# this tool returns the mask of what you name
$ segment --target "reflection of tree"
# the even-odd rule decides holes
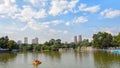
[[[45,52],[41,52],[47,57],[49,57],[53,60],[57,60],[55,59],[60,60],[61,57],[61,53],[57,51],[43,51]]]
[[[94,52],[94,59],[96,68],[111,68],[111,65],[118,62],[119,64],[120,59],[120,55],[117,55],[103,52]]]
[[[81,60],[85,58],[88,58],[90,53],[90,52],[83,50],[79,51],[74,51],[74,53],[76,61],[79,59]]]
[[[4,53],[0,54],[0,62],[2,62],[7,63],[5,62],[9,61],[9,59],[11,59],[15,58],[17,54],[13,53]]]

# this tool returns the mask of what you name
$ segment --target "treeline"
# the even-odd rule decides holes
[[[120,47],[120,33],[117,35],[113,36],[109,33],[105,32],[98,32],[98,33],[93,35],[93,41],[91,42],[93,47],[102,48],[115,47]]]
[[[25,51],[23,50],[36,51],[47,50],[58,51],[60,47],[61,48],[75,48],[76,45],[73,43],[69,43],[65,42],[67,43],[63,43],[62,44],[61,39],[50,39],[50,40],[45,42],[42,44],[23,44],[20,46],[20,50]]]
[[[119,34],[114,36],[109,33],[105,32],[98,32],[97,34],[93,34],[93,39],[90,43],[88,39],[84,39],[81,43],[80,41],[78,44],[76,44],[77,49],[78,48],[91,46],[94,48],[100,48],[101,49],[106,48],[106,49],[110,47],[120,47],[120,32]]]
[[[14,49],[18,49],[22,51],[37,51],[35,50],[39,51],[44,50],[49,50],[58,51],[60,47],[61,48],[74,48],[74,49],[78,48],[91,46],[95,48],[103,48],[116,47],[120,47],[120,32],[119,34],[114,36],[109,33],[105,32],[98,32],[97,34],[93,34],[93,39],[90,43],[88,39],[84,39],[84,40],[76,44],[72,42],[73,43],[66,43],[68,42],[63,43],[62,44],[61,39],[50,39],[50,40],[45,42],[42,44],[18,44],[13,40],[9,40],[8,36],[2,37],[0,39],[0,48],[4,48],[2,49],[8,48],[10,50]]]
[[[0,40],[0,48],[5,49],[9,49],[10,50],[15,49],[19,49],[19,47],[15,41],[13,40],[9,40],[8,36],[4,36],[6,37],[1,37]]]

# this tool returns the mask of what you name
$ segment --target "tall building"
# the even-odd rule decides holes
[[[32,44],[35,44],[35,39],[32,39]]]
[[[23,41],[19,40],[18,39],[17,44],[21,45],[19,44],[22,44],[22,42]]]
[[[35,43],[38,44],[38,37],[35,38]]]
[[[24,44],[28,44],[28,37],[24,37]]]
[[[82,36],[80,34],[78,37],[78,43],[81,42],[82,42]]]
[[[77,36],[74,36],[74,43],[77,44]]]
[[[37,37],[33,39],[32,40],[32,44],[38,44],[38,38]]]

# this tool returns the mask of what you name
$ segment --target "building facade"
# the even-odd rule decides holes
[[[28,37],[24,37],[24,44],[28,44]]]
[[[80,35],[78,36],[74,36],[74,43],[77,44],[81,42],[82,42],[82,36]]]
[[[37,36],[36,38],[32,39],[32,44],[39,44],[38,40],[39,41],[38,37]]]
[[[21,45],[23,43],[21,42],[23,41],[19,40],[18,39],[17,44]]]
[[[74,36],[74,43],[77,44],[77,36]]]
[[[82,36],[80,34],[78,37],[78,43],[82,42]]]

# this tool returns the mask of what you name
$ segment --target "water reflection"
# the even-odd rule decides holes
[[[60,61],[61,57],[61,53],[56,51],[44,51],[40,53],[44,54],[45,57],[47,58],[47,57],[51,59],[53,61],[58,60],[56,61]]]
[[[28,52],[13,54],[15,53],[6,53],[0,54],[0,68],[119,68],[120,66],[120,55],[106,52],[100,51],[75,51],[72,49],[67,49],[63,50],[59,52],[51,51],[35,52]],[[42,62],[43,63],[38,66],[33,66],[32,63],[32,61],[36,58]]]
[[[119,68],[120,67],[119,63],[120,65],[120,55],[115,54],[101,51],[97,52],[94,52],[94,59],[96,68]]]
[[[18,54],[12,53],[0,53],[0,68],[8,68],[7,64],[9,64],[9,62],[13,61],[17,55]]]
[[[0,56],[0,62],[5,63],[7,63],[11,58],[13,60],[17,55],[18,54],[12,53],[1,53]]]
[[[90,59],[88,58],[92,59],[92,52],[87,51],[83,50],[79,51],[74,50],[74,54],[76,62],[77,61],[81,61],[87,59],[85,58]]]

